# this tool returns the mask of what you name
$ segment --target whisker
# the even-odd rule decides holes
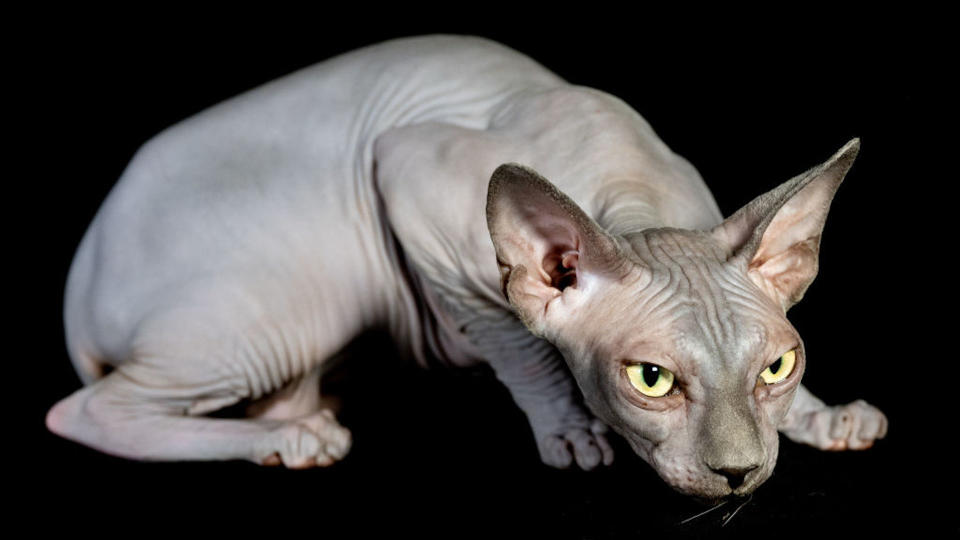
[[[682,521],[678,524],[682,525],[694,520],[714,511],[715,510],[727,504],[728,500],[724,500],[715,506]]]
[[[732,514],[725,519],[721,526],[723,527],[727,525],[740,510],[749,503],[752,499],[753,495],[751,494],[748,498],[735,509]]]

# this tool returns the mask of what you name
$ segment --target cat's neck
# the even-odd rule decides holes
[[[646,229],[667,226],[660,210],[653,192],[648,186],[633,179],[621,178],[613,178],[603,183],[602,187],[596,191],[592,208],[592,216],[600,226],[610,233],[616,235],[625,235],[642,231]]]

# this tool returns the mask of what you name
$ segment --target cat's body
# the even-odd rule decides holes
[[[799,386],[803,347],[782,315],[790,302],[777,297],[784,281],[762,282],[745,270],[740,280],[732,271],[755,227],[761,236],[781,206],[724,220],[695,169],[664,146],[643,119],[620,100],[597,90],[572,86],[523,55],[481,38],[430,36],[383,43],[329,60],[243,94],[164,131],[139,150],[83,239],[69,276],[65,305],[68,348],[85,387],[53,407],[46,422],[54,432],[109,453],[137,459],[242,459],[294,467],[330,464],[348,451],[351,436],[319,402],[318,381],[336,351],[365,329],[384,326],[421,362],[436,358],[455,365],[489,362],[528,417],[545,463],[591,467],[613,459],[603,425],[582,407],[581,390],[592,412],[614,428],[678,490],[710,498],[751,491],[769,475],[776,457],[776,428],[817,447],[866,447],[886,431],[882,414],[863,403],[829,409]],[[624,367],[627,358],[677,374],[670,395],[651,397],[617,385],[627,378],[598,372],[599,365]],[[749,397],[758,373],[783,352],[763,349],[778,340],[794,345],[796,374]],[[247,421],[202,416],[246,398],[257,400]],[[815,174],[841,178],[857,148],[850,144]],[[799,178],[774,201],[785,208],[815,180]],[[672,290],[654,303],[680,302],[664,312],[652,308],[644,295]],[[619,305],[629,294],[603,299],[615,286],[636,291],[636,301]],[[681,421],[676,416],[678,398],[699,404]],[[655,314],[663,322],[633,332],[633,324]],[[685,369],[679,350],[709,365]],[[681,273],[657,270],[660,264],[681,266]],[[682,443],[673,432],[691,433]]]

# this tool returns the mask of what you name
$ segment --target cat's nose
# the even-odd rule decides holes
[[[710,468],[714,472],[725,477],[731,489],[735,490],[742,485],[748,473],[757,468],[756,464],[745,467],[736,467]]]

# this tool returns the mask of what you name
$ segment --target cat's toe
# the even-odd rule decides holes
[[[550,435],[543,440],[539,446],[540,455],[543,463],[551,467],[563,469],[568,468],[573,462],[573,454],[565,438],[559,435]]]
[[[591,470],[597,467],[602,461],[602,453],[591,432],[582,429],[572,431],[567,434],[567,438],[573,446],[574,457],[577,464],[582,470]]]
[[[614,453],[613,449],[605,435],[609,430],[608,426],[598,419],[594,419],[591,425],[591,431],[594,435],[595,440],[602,453],[602,460],[603,464],[608,466],[612,464],[614,459]]]
[[[344,458],[349,451],[352,442],[350,431],[340,425],[330,411],[321,411],[297,420],[282,423],[271,433],[271,437],[263,443],[264,448],[257,452],[262,457],[257,461],[263,465],[271,466],[282,465],[290,469],[299,469],[329,466]]]
[[[858,400],[847,405],[838,407],[834,415],[834,421],[836,432],[831,433],[837,450],[864,450],[872,447],[875,441],[884,437],[887,430],[887,420],[884,414],[877,408],[862,400]]]
[[[567,429],[560,433],[551,434],[544,439],[540,446],[541,459],[547,465],[558,468],[568,468],[574,463],[583,470],[592,470],[601,464],[610,465],[613,461],[613,450],[605,436],[606,426],[598,421],[593,421],[589,427],[576,427]]]

